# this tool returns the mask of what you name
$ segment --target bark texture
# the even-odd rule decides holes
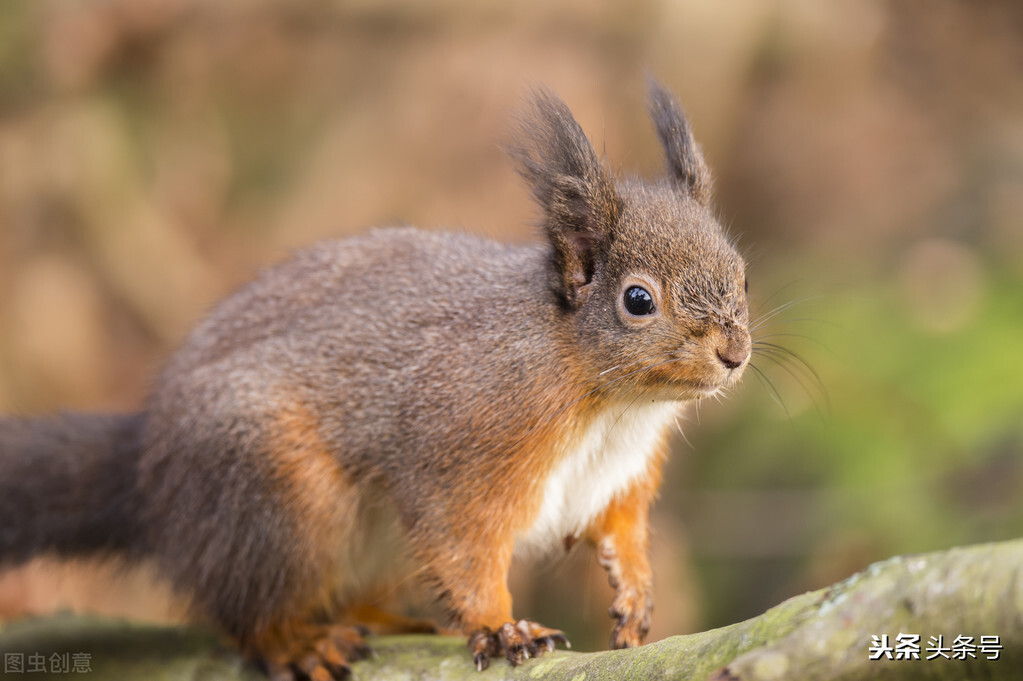
[[[514,669],[496,661],[486,672],[476,673],[463,640],[436,636],[383,637],[370,640],[376,657],[356,664],[353,669],[358,681],[478,681],[542,679],[557,681],[594,681],[630,678],[706,681],[857,680],[1015,680],[1023,677],[1023,539],[889,559],[830,587],[795,597],[750,620],[708,632],[673,637],[635,649],[590,653],[555,652]],[[145,679],[155,681],[265,679],[213,634],[197,629],[148,627],[105,620],[58,616],[10,623],[0,629],[0,665],[21,659],[26,675],[38,679],[76,677],[74,672],[53,671],[52,654],[87,653],[92,681]],[[899,634],[918,634],[918,659],[870,659],[873,637],[886,635],[894,658]],[[941,636],[949,657],[965,653],[966,659],[927,658],[935,653],[932,637]],[[981,647],[981,637],[998,636],[998,659],[989,659],[996,649]],[[31,658],[37,663],[42,655],[49,673],[28,672]],[[969,646],[953,646],[956,637],[972,637],[973,658]],[[19,678],[7,667],[5,678]]]

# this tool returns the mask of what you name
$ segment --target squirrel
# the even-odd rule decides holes
[[[275,679],[341,679],[350,673],[349,663],[368,654],[364,628],[350,622],[372,593],[416,575],[434,590],[481,670],[503,655],[513,666],[568,642],[563,632],[513,617],[507,575],[513,556],[557,552],[582,539],[593,546],[613,588],[611,648],[639,646],[648,631],[653,604],[647,516],[658,489],[672,425],[683,404],[718,393],[738,381],[751,355],[745,264],[709,208],[711,177],[679,102],[651,80],[648,109],[666,157],[666,176],[652,181],[614,177],[564,103],[547,89],[536,90],[508,150],[542,212],[543,243],[512,246],[465,234],[389,228],[313,246],[272,267],[215,306],[166,363],[138,413],[0,419],[0,566],[11,567],[43,553],[62,558],[95,555],[151,562],[202,619],[214,622]]]

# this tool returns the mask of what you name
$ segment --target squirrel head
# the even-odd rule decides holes
[[[708,396],[738,380],[749,360],[751,348],[744,261],[726,237],[710,209],[711,176],[679,104],[667,91],[651,80],[649,110],[666,156],[666,176],[653,181],[616,180],[597,154],[565,104],[548,90],[536,92],[531,111],[521,124],[520,143],[510,149],[543,212],[543,227],[551,248],[553,282],[564,308],[582,367],[593,386],[620,394],[628,400],[639,393],[660,399],[684,400]]]

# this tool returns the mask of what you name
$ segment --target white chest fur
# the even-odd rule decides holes
[[[570,451],[564,452],[546,480],[540,510],[532,525],[517,540],[515,550],[517,556],[532,556],[545,553],[562,545],[566,536],[580,536],[592,521],[619,494],[627,490],[631,483],[644,473],[668,426],[681,408],[680,402],[657,402],[621,404],[607,410],[596,418],[583,437]]]

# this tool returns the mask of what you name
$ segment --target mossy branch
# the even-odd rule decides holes
[[[436,636],[381,637],[372,640],[375,658],[357,663],[353,669],[358,681],[420,680],[424,681],[548,679],[555,681],[593,681],[629,678],[734,681],[822,680],[1019,679],[1023,661],[1023,540],[889,559],[831,587],[797,596],[746,622],[697,634],[673,637],[635,649],[594,653],[555,652],[514,669],[497,661],[486,672],[476,673],[462,639]],[[259,679],[264,677],[212,634],[196,629],[144,627],[95,619],[54,617],[13,623],[0,630],[0,664],[8,663],[8,652],[28,665],[29,656],[79,652],[88,654],[91,681],[143,679],[148,681],[198,679]],[[887,635],[894,650],[898,634],[918,634],[919,659],[869,659],[873,636]],[[953,643],[957,636],[971,636],[976,657],[924,659],[934,653],[931,637],[941,636],[949,657],[954,657]],[[981,637],[997,636],[1000,649],[988,648],[981,648]],[[59,672],[34,678],[67,678],[67,673]]]

